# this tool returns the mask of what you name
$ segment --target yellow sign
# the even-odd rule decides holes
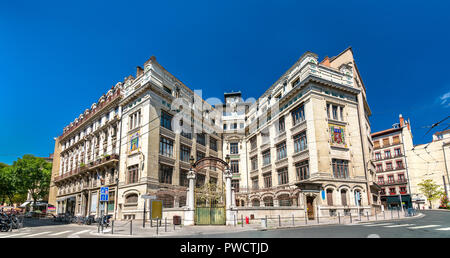
[[[157,218],[162,219],[162,201],[160,200],[151,200],[151,219],[155,219]]]

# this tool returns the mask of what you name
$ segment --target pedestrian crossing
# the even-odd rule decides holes
[[[52,238],[60,237],[75,238],[79,238],[81,234],[86,234],[93,230],[89,229],[86,229],[88,230],[80,230],[82,231],[76,230],[54,231],[32,232],[34,231],[20,232],[1,232],[0,234],[0,238],[33,238],[37,237]]]
[[[374,227],[395,228],[399,228],[401,227],[413,230],[424,229],[430,229],[442,231],[450,231],[450,227],[446,226],[438,225],[434,224],[426,225],[406,224],[408,223],[402,224],[386,223],[366,222],[368,223],[364,223],[354,224],[355,225],[360,225],[366,227]]]

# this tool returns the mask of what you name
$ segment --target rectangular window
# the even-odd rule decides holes
[[[173,140],[166,138],[161,136],[160,141],[160,154],[164,156],[171,157],[173,156]]]
[[[159,182],[162,183],[168,184],[172,184],[172,176],[173,168],[170,166],[162,165],[161,163],[160,167],[159,176]]]
[[[267,150],[262,153],[263,159],[263,165],[267,165],[271,163],[271,159],[270,154],[271,156],[270,149]]]
[[[233,154],[237,154],[239,153],[238,144],[239,143],[230,143],[230,153]]]
[[[298,107],[292,111],[293,125],[296,125],[305,120],[304,107],[303,105]]]
[[[257,156],[255,156],[251,158],[251,169],[252,171],[258,169],[258,161]]]
[[[299,152],[307,149],[307,143],[306,132],[302,132],[294,136],[294,150],[295,152]]]
[[[139,125],[140,127],[141,119],[141,111],[139,110],[129,116],[129,130],[131,130],[137,128]]]
[[[251,149],[252,150],[256,149],[257,145],[257,140],[256,136],[254,136],[250,139]]]
[[[197,143],[202,144],[200,145],[206,146],[206,135],[203,133],[199,134],[197,134]]]
[[[296,174],[298,182],[299,181],[305,180],[309,178],[309,160],[304,161],[300,162],[299,162],[295,164],[296,170]]]
[[[332,162],[333,169],[333,173],[335,178],[347,178],[349,177],[348,168],[348,162],[347,160],[333,159]]]
[[[407,192],[407,191],[405,186],[401,186],[399,189],[401,194],[406,194]]]
[[[217,151],[217,140],[211,137],[210,138],[210,149],[215,150],[213,151]]]
[[[167,129],[172,130],[172,128],[171,124],[173,116],[163,111],[161,111],[161,126]]]
[[[378,177],[378,183],[379,185],[383,185],[384,183],[384,178],[385,177],[382,176]]]
[[[288,172],[288,168],[287,167],[283,167],[285,168],[282,168],[277,171],[278,173],[278,183],[279,185],[288,184],[289,182]]]
[[[255,190],[259,189],[258,178],[259,177],[253,177],[252,179],[251,177],[252,185],[252,189]]]
[[[393,139],[393,144],[399,144],[400,142],[399,136],[394,136]]]
[[[403,169],[404,168],[402,160],[398,160],[400,161],[396,161],[397,170],[398,169]]]
[[[138,181],[138,165],[132,165],[134,166],[129,166],[128,169],[127,183],[129,184],[133,183],[137,183]]]
[[[179,181],[180,186],[189,187],[189,183],[187,178],[188,172],[187,170],[180,170],[180,179],[179,177],[180,183]]]
[[[396,148],[395,147],[394,152],[395,157],[398,157],[402,155],[401,150],[400,148]]]
[[[391,158],[391,154],[390,150],[386,150],[388,151],[385,151],[385,157],[386,159]]]
[[[280,133],[285,131],[285,123],[284,116],[283,116],[279,118],[278,125],[278,132]]]
[[[185,162],[189,162],[190,157],[191,149],[190,147],[184,145],[180,145],[180,160],[181,160]]]
[[[390,194],[391,195],[395,195],[396,193],[396,189],[394,188],[389,188]]]
[[[390,145],[389,142],[389,138],[385,138],[384,140],[383,138],[383,147],[389,146]]]
[[[376,167],[376,171],[379,172],[383,172],[383,169],[382,164],[377,164]]]
[[[267,173],[263,175],[264,182],[264,186],[265,188],[269,188],[272,187],[272,177],[271,173]]]
[[[377,152],[379,153],[375,153],[375,159],[377,160],[381,160],[382,158],[381,153]]]
[[[277,152],[277,160],[280,160],[287,157],[286,146],[286,142],[284,142],[276,146]]]
[[[389,184],[393,184],[394,182],[394,176],[392,175],[388,175],[388,182]]]
[[[199,160],[205,157],[205,153],[198,151],[197,150],[197,154],[196,157],[197,155],[197,160]]]
[[[235,189],[234,190],[236,193],[239,192],[239,180],[232,180],[231,182],[231,186]]]
[[[401,182],[406,182],[406,180],[404,174],[398,174],[398,181]]]
[[[332,105],[332,116],[334,120],[338,120],[338,107],[334,105]]]
[[[202,187],[205,183],[206,176],[202,174],[197,173],[196,177],[197,175],[197,177],[195,181],[196,183],[196,187]]]
[[[391,162],[387,162],[386,165],[386,171],[393,170],[393,167]]]
[[[239,161],[237,160],[231,160],[230,163],[230,168],[232,173],[239,173]]]

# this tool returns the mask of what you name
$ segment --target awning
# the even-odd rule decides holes
[[[18,207],[23,208],[24,208],[31,203],[31,201],[27,201],[25,202]]]

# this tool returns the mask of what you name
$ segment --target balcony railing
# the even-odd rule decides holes
[[[62,174],[62,175],[55,177],[54,181],[56,182],[82,173],[92,168],[103,164],[108,162],[112,160],[118,160],[120,155],[116,154],[112,154],[110,155],[104,156],[103,158],[99,159],[96,161],[92,161],[89,163],[84,165],[80,165],[68,172]]]
[[[404,180],[389,180],[385,182],[386,181],[378,181],[377,184],[380,185],[394,185],[401,184],[405,184],[409,181],[406,179],[402,179]]]

